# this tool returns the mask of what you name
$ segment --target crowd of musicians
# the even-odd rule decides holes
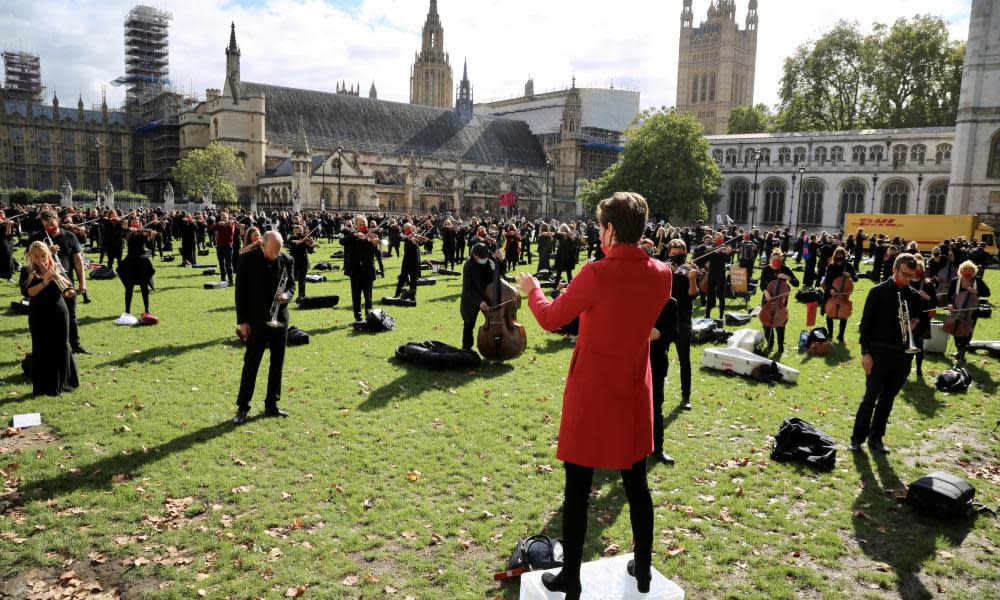
[[[165,262],[177,243],[182,265],[194,266],[214,249],[219,279],[234,286],[237,333],[246,343],[235,424],[247,422],[257,373],[265,351],[271,353],[264,416],[288,417],[278,404],[289,321],[288,302],[305,299],[310,257],[320,241],[338,241],[356,322],[370,313],[375,277],[386,277],[384,257],[401,257],[394,296],[414,302],[423,260],[439,240],[444,258],[437,267],[461,270],[462,349],[471,349],[478,318],[499,309],[489,287],[518,270],[517,284],[542,328],[569,334],[576,343],[566,383],[558,455],[567,468],[564,528],[566,560],[561,574],[542,579],[548,589],[579,598],[579,575],[590,487],[595,467],[620,469],[631,508],[636,558],[628,566],[640,590],[648,589],[652,530],[652,507],[645,474],[647,459],[673,464],[664,447],[664,392],[670,347],[675,346],[680,370],[680,409],[692,409],[691,343],[697,303],[705,315],[725,316],[727,298],[760,290],[759,317],[770,355],[783,353],[792,288],[814,288],[829,336],[844,344],[853,288],[863,269],[874,284],[864,300],[858,336],[866,389],[857,411],[849,448],[889,452],[883,440],[894,400],[910,373],[914,356],[918,378],[933,314],[943,312],[961,362],[973,335],[981,299],[991,295],[982,273],[994,260],[981,244],[961,238],[946,241],[925,255],[914,242],[857,232],[803,232],[793,237],[787,229],[747,230],[734,225],[712,228],[703,223],[681,228],[651,221],[643,197],[623,192],[601,202],[592,220],[564,222],[493,216],[458,218],[451,215],[364,214],[306,211],[300,214],[210,210],[193,213],[149,209],[128,211],[0,206],[0,279],[20,278],[20,288],[29,305],[33,392],[53,395],[79,386],[75,356],[84,352],[76,316],[77,297],[89,302],[84,246],[96,253],[102,268],[115,268],[123,284],[125,312],[130,314],[135,286],[140,289],[145,317],[149,315],[157,258]],[[553,288],[550,301],[539,280]]]

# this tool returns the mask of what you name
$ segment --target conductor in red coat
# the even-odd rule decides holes
[[[649,257],[638,244],[646,224],[649,206],[639,194],[620,192],[598,203],[599,240],[606,258],[586,264],[563,294],[550,303],[543,294],[535,277],[521,273],[518,286],[528,297],[530,309],[542,328],[552,332],[579,316],[579,330],[564,392],[557,458],[564,462],[566,477],[563,524],[564,564],[559,575],[544,574],[543,583],[550,591],[565,592],[567,599],[580,598],[580,569],[587,523],[587,508],[594,468],[619,469],[628,499],[635,547],[635,560],[629,564],[629,573],[636,577],[639,592],[649,591],[653,530],[653,508],[646,477],[645,459],[653,450],[653,418],[649,336],[660,311],[671,295],[671,272],[666,265]]]

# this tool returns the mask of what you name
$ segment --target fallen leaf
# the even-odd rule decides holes
[[[387,594],[396,594],[398,590],[392,586],[386,585],[384,588],[384,592]]]
[[[407,480],[413,482],[418,481],[422,476],[422,472],[415,470],[411,470],[407,475]]]
[[[303,586],[290,587],[285,593],[285,597],[298,597],[303,595],[308,591],[308,586]]]
[[[611,544],[605,548],[602,552],[602,557],[609,557],[617,555],[620,551],[620,547],[616,544]]]
[[[349,575],[344,578],[341,583],[346,586],[351,587],[355,586],[359,581],[359,577],[356,575]]]
[[[669,545],[667,549],[667,555],[673,557],[685,552],[685,548],[682,546]]]
[[[377,578],[370,573],[365,574],[365,581],[369,583],[378,583],[379,581]]]

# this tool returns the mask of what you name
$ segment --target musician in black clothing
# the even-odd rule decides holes
[[[30,238],[30,242],[41,241],[47,244],[54,258],[57,258],[70,282],[78,281],[77,295],[87,295],[87,287],[82,255],[82,248],[77,237],[72,233],[60,228],[58,218],[54,212],[45,209],[38,215],[44,229],[33,234]],[[76,315],[76,297],[64,299],[69,315],[69,339],[72,351],[78,354],[91,354],[81,344],[78,323]]]
[[[369,229],[366,217],[358,214],[355,218],[355,229],[344,231],[341,242],[344,248],[344,272],[350,278],[352,298],[352,303],[355,321],[362,321],[361,306],[361,299],[363,294],[365,314],[366,319],[372,308],[372,291],[376,273],[375,267],[376,257],[381,265],[381,256],[380,241],[377,235]]]
[[[484,313],[490,308],[487,299],[487,288],[495,280],[497,263],[490,255],[488,247],[483,244],[476,244],[472,249],[468,260],[464,263],[463,270],[462,289],[460,307],[460,314],[463,320],[462,350],[472,350],[474,343],[474,329],[480,312]]]
[[[758,244],[751,238],[750,232],[745,232],[741,241],[738,247],[738,253],[737,258],[739,267],[746,269],[748,283],[753,277],[753,273],[759,252]]]
[[[858,228],[857,232],[854,237],[854,247],[851,251],[853,255],[853,261],[852,266],[856,274],[859,270],[859,269],[863,254],[864,242],[868,237],[864,232],[863,228]]]
[[[398,277],[395,297],[400,298],[405,285],[409,288],[409,299],[415,301],[417,284],[421,272],[420,265],[420,245],[426,241],[425,237],[418,235],[412,223],[406,222],[403,227],[401,240],[403,244],[403,250],[400,275]]]
[[[185,213],[179,224],[179,228],[181,243],[181,257],[183,266],[192,266],[197,261],[195,256],[198,231],[198,226],[194,221],[193,216]]]
[[[286,346],[289,317],[287,303],[294,294],[293,259],[280,251],[284,241],[279,233],[273,231],[265,233],[259,246],[240,256],[235,289],[235,300],[240,337],[247,343],[234,423],[240,425],[246,422],[257,374],[265,349],[270,351],[270,361],[267,390],[264,403],[266,416],[287,417],[288,413],[279,408],[283,362]],[[267,324],[272,318],[272,304],[278,302],[277,321],[280,326],[274,327]],[[284,287],[279,286],[283,277],[285,281]]]
[[[831,263],[825,268],[825,277],[822,284],[824,295],[820,306],[825,312],[825,305],[834,292],[833,285],[841,275],[847,274],[853,282],[857,281],[858,277],[853,267],[847,260],[847,250],[842,247],[837,247],[833,252]],[[848,319],[839,319],[839,332],[837,338],[840,343],[844,343],[845,332]],[[827,314],[826,321],[828,334],[833,337],[833,318]]]
[[[121,262],[124,246],[124,240],[126,232],[124,228],[124,224],[115,210],[111,210],[105,217],[100,220],[101,232],[101,254],[98,262],[102,262],[104,255],[107,255],[109,268],[113,268],[115,260]]]
[[[302,225],[294,225],[293,232],[288,241],[289,252],[295,264],[294,275],[298,288],[298,299],[306,298],[306,282],[305,278],[308,272],[310,265],[308,254],[313,252],[315,244],[312,238],[306,236]]]
[[[927,276],[924,259],[921,254],[914,254],[917,264],[916,274],[910,285],[915,294],[910,303],[912,318],[919,322],[913,331],[914,345],[922,351],[915,354],[916,364],[916,380],[922,379],[922,366],[924,355],[923,349],[924,341],[930,337],[931,314],[930,310],[937,306],[935,284],[933,280]]]
[[[769,264],[762,269],[759,285],[762,291],[762,308],[770,301],[768,289],[769,284],[776,279],[781,278],[789,282],[791,286],[798,287],[799,281],[791,270],[784,262],[784,256],[780,249],[774,249],[769,258]],[[763,327],[765,337],[767,344],[766,354],[770,355],[773,349],[775,328],[777,332],[778,354],[784,353],[785,332],[785,325],[775,327]]]
[[[910,254],[902,254],[895,258],[892,277],[873,287],[867,296],[860,325],[861,364],[866,376],[866,390],[857,412],[849,448],[857,452],[867,439],[870,449],[887,454],[889,450],[882,442],[895,397],[901,389],[910,372],[912,355],[905,352],[908,344],[903,331],[911,332],[919,325],[915,316],[921,305],[913,301],[915,294],[909,284],[917,275],[918,261]],[[909,307],[910,323],[900,322],[901,299]]]
[[[726,266],[731,260],[732,248],[724,243],[723,234],[717,233],[714,238],[714,247],[710,249],[706,256],[701,258],[700,266],[707,269],[708,284],[707,301],[705,307],[705,317],[709,318],[712,309],[718,301],[719,309],[719,319],[723,319],[725,308]]]

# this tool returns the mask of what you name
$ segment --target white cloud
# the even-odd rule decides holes
[[[614,3],[578,0],[439,0],[439,7],[457,86],[463,58],[467,58],[477,101],[518,95],[530,73],[538,91],[566,86],[575,72],[580,86],[614,86],[641,90],[643,107],[674,104],[680,0],[619,0]],[[255,0],[249,5],[230,0],[177,0],[156,5],[173,13],[170,31],[170,67],[174,84],[203,95],[206,87],[222,88],[230,21],[235,21],[242,54],[242,75],[245,80],[332,91],[341,79],[366,91],[374,79],[381,99],[409,101],[409,72],[427,10],[427,0],[362,0],[356,8],[335,7],[322,0]],[[135,1],[78,2],[67,0],[0,0],[0,44],[41,54],[43,79],[50,91],[58,91],[63,105],[73,104],[81,91],[87,105],[100,102],[100,89],[124,71],[122,20]],[[925,12],[947,18],[954,38],[966,39],[971,0],[840,0],[834,3],[761,0],[755,100],[774,104],[783,60],[798,45],[816,37],[840,18],[856,20],[867,30],[873,21],[887,22]],[[710,0],[694,0],[695,24],[705,17]],[[121,104],[125,90],[108,86],[109,103]],[[737,0],[738,22],[745,18],[748,0]]]

